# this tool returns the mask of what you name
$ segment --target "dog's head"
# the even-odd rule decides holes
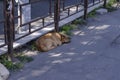
[[[69,43],[70,41],[70,37],[68,35],[60,33],[61,37],[61,42],[64,43]]]

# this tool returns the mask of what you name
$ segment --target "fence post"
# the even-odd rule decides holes
[[[103,5],[105,9],[106,7],[107,0],[104,0],[104,4]]]
[[[84,0],[84,20],[88,19],[87,18],[87,14],[88,4],[88,0]]]
[[[7,24],[6,19],[7,21],[7,15],[6,17],[7,11],[6,13],[7,5],[6,7],[7,3],[7,2],[8,1],[4,0],[4,5],[3,3],[4,7],[4,19],[5,17],[4,29],[5,39],[5,43],[7,43]]]
[[[55,27],[55,31],[58,32],[59,30],[59,26],[60,14],[60,0],[54,0],[54,19]]]
[[[65,0],[62,0],[62,6],[64,12],[65,9]]]
[[[9,0],[4,2],[6,3],[5,7],[6,6],[5,12],[6,12],[5,16],[6,14],[6,20],[7,34],[7,38],[8,52],[8,59],[13,60],[13,43],[14,35],[13,37],[14,33],[14,23],[13,25],[14,21],[13,14],[12,15],[13,11],[14,10],[12,10],[14,6],[13,3],[14,5],[13,0]]]
[[[14,5],[15,5],[15,1],[13,0],[11,0],[12,9],[11,12],[11,16],[13,29],[13,40],[15,40],[15,19],[14,21],[15,17],[14,10],[15,10]]]
[[[95,0],[93,0],[93,5],[95,5]]]
[[[52,0],[49,0],[49,14],[52,18]]]

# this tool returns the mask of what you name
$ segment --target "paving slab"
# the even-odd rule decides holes
[[[37,52],[26,52],[31,55],[34,56],[34,61],[31,62],[25,65],[25,66],[21,71],[13,72],[8,80],[120,80],[120,55],[120,48],[119,44],[111,45],[111,43],[120,33],[120,17],[119,12],[120,14],[120,9],[116,10],[118,11],[111,12],[103,15],[97,15],[96,17],[88,19],[88,24],[84,26],[83,27],[79,26],[80,29],[78,30],[74,30],[73,33],[71,41],[71,43],[60,46],[48,52],[41,53]]]

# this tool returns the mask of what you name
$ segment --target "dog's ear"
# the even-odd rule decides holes
[[[66,43],[70,42],[70,37],[68,35],[64,34],[60,34],[61,36],[61,41],[62,43]]]
[[[62,36],[69,37],[68,35],[63,33],[58,33]]]

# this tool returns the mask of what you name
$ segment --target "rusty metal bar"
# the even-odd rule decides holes
[[[31,33],[31,24],[29,22],[29,33]]]
[[[55,31],[58,32],[59,30],[59,26],[60,14],[60,0],[55,0],[54,3],[54,19],[55,27]]]
[[[44,28],[45,25],[45,19],[43,17],[42,22]]]
[[[4,6],[4,16],[5,20],[4,25],[4,31],[5,41],[5,45],[7,42],[7,22],[6,24],[7,19],[6,14],[7,16],[6,8],[7,10],[7,2],[8,1],[4,0],[3,4]]]
[[[93,7],[95,4],[95,0],[93,0]]]
[[[19,8],[20,6],[20,25],[22,25],[22,6],[20,4]]]
[[[8,53],[11,59],[13,59],[13,35],[12,31],[11,31],[13,27],[8,25],[11,25],[11,23],[9,19],[10,16],[8,12],[7,17],[8,17],[7,24],[8,29],[7,30],[7,36],[8,44],[7,42],[8,48]]]
[[[104,8],[106,8],[107,0],[104,0],[104,5],[103,3]]]
[[[49,0],[49,14],[52,18],[52,0]]]
[[[14,23],[13,25],[14,21],[13,18],[14,20],[12,12],[14,11],[12,9],[14,8],[12,8],[14,4],[12,1],[13,0],[8,0],[10,1],[5,1],[5,5],[6,7],[5,6],[6,10],[5,8],[6,16],[5,14],[6,18],[7,34],[7,40],[8,50],[8,54],[11,60],[13,60],[13,34],[14,36],[13,32],[14,33],[13,29]]]
[[[68,16],[70,16],[70,8],[68,8]]]
[[[79,5],[77,5],[76,8],[76,12],[78,12]]]
[[[65,9],[65,0],[62,0],[62,8],[64,12]]]
[[[88,0],[84,0],[84,20],[88,19],[87,18],[87,14],[88,4]]]
[[[14,11],[15,7],[14,9],[15,2],[14,1],[16,0],[11,0],[12,4],[10,5],[12,5],[11,16],[11,21],[12,21],[11,23],[12,25],[11,24],[12,28],[13,33],[12,31],[13,36],[13,40],[15,40],[15,26],[14,17],[15,19],[14,15],[15,17]]]

